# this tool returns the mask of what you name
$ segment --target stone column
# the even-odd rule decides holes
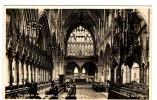
[[[57,67],[57,63],[55,58],[54,60],[54,64],[53,75],[53,79],[54,79],[58,78],[56,77],[57,73],[57,69],[56,71]]]
[[[52,72],[53,76],[52,74],[53,77],[51,78],[55,79],[55,67],[54,65],[53,74]]]
[[[44,81],[44,69],[42,69],[42,76],[43,74],[42,78],[43,83]]]
[[[3,78],[6,79],[5,82],[5,86],[9,86],[10,80],[10,65],[9,60],[6,56],[5,58],[5,60],[4,65],[7,67],[4,67],[6,71],[7,72],[3,72],[4,75]]]
[[[107,80],[106,76],[108,75],[106,75],[107,69],[106,68],[106,64],[104,62],[104,82],[106,85],[106,80]]]
[[[16,66],[17,72],[16,70],[17,82],[17,86],[19,86],[19,61],[16,61]]]
[[[6,61],[4,65],[6,64],[6,66],[3,66],[8,69],[9,70],[7,70],[9,74],[8,74],[4,72],[6,76],[7,74],[8,77],[8,82],[6,79],[7,83],[10,83],[8,84],[10,88],[11,86],[12,88],[13,82],[13,68],[12,64],[13,60],[12,54],[12,50],[10,47],[9,50],[8,49],[6,53],[7,53]]]
[[[5,59],[5,63],[4,63],[6,67],[3,68],[5,68],[5,72],[2,73],[5,75],[5,80],[6,78],[5,82],[5,85],[8,86],[9,86],[10,81],[9,83],[10,77],[10,69],[9,60],[6,56]]]
[[[45,78],[46,74],[45,76],[46,72],[45,74],[46,69],[44,69],[44,83],[46,80]]]
[[[43,69],[43,82],[45,82],[45,69]]]
[[[44,69],[42,69],[42,82],[44,82]]]
[[[50,73],[50,80],[54,80],[51,78],[53,78],[52,74],[53,76],[53,70],[51,68]]]
[[[116,76],[117,72],[117,65],[114,69],[114,81],[116,84],[117,74]]]
[[[61,70],[60,61],[58,64],[58,75],[62,74],[61,73]]]
[[[126,79],[127,81],[125,82],[129,83],[131,80],[130,76],[131,77],[130,69],[131,70],[127,64],[126,68],[126,72],[127,74]]]
[[[45,73],[45,69],[42,71],[44,72],[43,77],[45,83],[45,75],[46,77]]]
[[[36,70],[36,81],[38,84],[38,77],[39,69],[37,65]]]
[[[22,64],[23,63],[19,62],[19,85],[22,85]]]
[[[31,63],[30,67],[31,75],[31,82],[33,82],[33,65]]]
[[[13,74],[12,63],[12,59],[9,59],[10,72],[10,77],[9,75],[10,79],[10,83],[9,81],[10,84],[8,85],[12,86],[13,84]]]
[[[96,80],[100,82],[101,80],[102,69],[102,65],[99,65],[98,70],[98,76],[97,74],[98,78],[97,76],[98,80]]]
[[[41,82],[43,82],[43,69],[41,67]]]
[[[47,82],[48,73],[46,68],[46,80]]]
[[[27,62],[26,65],[26,71],[27,75],[26,73],[27,77],[27,81],[29,81],[29,70]]]
[[[146,84],[149,85],[149,67],[147,67],[146,70]]]
[[[24,62],[21,63],[22,71],[22,83],[24,86]]]
[[[36,82],[36,66],[34,64],[34,70],[33,68],[34,72],[34,82]]]
[[[46,83],[46,68],[45,70],[44,73],[45,71],[45,77],[44,75],[45,81]]]
[[[59,78],[59,62],[57,62],[56,71],[56,78]]]
[[[104,79],[106,84],[107,80],[111,79],[109,78],[110,76],[109,75],[110,71],[108,63],[106,63],[105,70],[105,74],[104,77],[105,75]]]
[[[24,85],[25,83],[27,78],[27,74],[26,65],[25,62],[23,68],[24,66]]]
[[[32,63],[32,75],[33,83],[35,81],[34,78],[34,65]]]
[[[47,69],[47,81],[49,81],[49,71]]]
[[[29,77],[28,81],[31,82],[31,66],[32,65],[28,64],[28,73]]]
[[[40,83],[40,68],[38,66],[38,83]]]
[[[108,80],[111,80],[111,68],[109,66],[109,69]]]
[[[60,74],[64,74],[62,72],[62,63],[60,61]]]
[[[16,73],[17,71],[16,62],[14,58],[12,63],[13,71],[13,85],[16,85],[17,79],[17,74]]]
[[[45,69],[45,81],[47,81],[47,69]]]
[[[46,80],[47,82],[49,78],[49,71],[47,69],[46,75],[47,73]]]
[[[42,82],[42,68],[40,68],[40,82]]]

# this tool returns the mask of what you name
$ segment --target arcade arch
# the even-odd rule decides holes
[[[65,73],[67,81],[71,82],[78,78],[79,78],[80,68],[78,64],[74,62],[68,62],[66,66],[65,67]]]
[[[81,74],[82,78],[86,79],[86,82],[92,82],[96,80],[97,78],[98,69],[96,64],[92,62],[87,62],[83,64],[81,68],[81,72],[83,72]],[[84,74],[84,72],[85,72],[85,73]]]

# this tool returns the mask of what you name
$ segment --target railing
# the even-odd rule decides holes
[[[108,98],[111,99],[149,99],[149,86],[147,85],[134,83],[120,84],[114,83],[110,83],[109,94]]]

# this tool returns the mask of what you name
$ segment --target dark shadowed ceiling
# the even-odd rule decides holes
[[[66,9],[62,10],[62,16],[63,14],[62,18],[64,19],[64,29],[65,29],[67,33],[65,35],[67,40],[70,34],[73,30],[74,29],[78,26],[81,25],[87,29],[88,29],[88,30],[94,37],[94,28],[97,29],[98,25],[99,19],[102,20],[102,18],[104,10],[102,9]]]

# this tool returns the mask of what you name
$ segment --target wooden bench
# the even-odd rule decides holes
[[[95,90],[96,92],[100,92],[107,91],[107,89],[108,87],[103,85],[100,81],[99,83],[93,83],[92,87],[94,91]]]
[[[71,87],[70,88],[66,97],[66,99],[76,99],[76,84],[75,84]]]
[[[15,99],[20,97],[18,96],[25,96],[23,95],[28,94],[28,92],[29,88],[27,87],[23,87],[25,88],[20,88],[12,90],[6,90],[5,94],[5,98],[10,98],[13,99],[11,98]]]
[[[113,96],[113,98],[119,98],[117,99],[121,98],[125,99],[129,98],[140,99],[148,99],[149,97],[148,98],[149,92],[148,94],[149,89],[148,86],[137,84],[139,85],[135,84],[123,84],[111,83],[110,86],[109,95],[109,99],[112,99],[112,93],[113,94],[116,96]]]
[[[20,97],[18,96],[23,96],[24,98],[25,95],[30,96],[30,95],[34,95],[33,91],[34,93],[34,91],[35,90],[30,90],[30,87],[28,86],[23,86],[23,87],[15,89],[10,90],[9,88],[6,88],[5,93],[5,98],[8,99],[13,99],[11,98],[15,99]],[[37,87],[37,91],[40,91],[44,89],[49,87],[50,86],[52,85],[50,83],[46,83],[44,84],[38,84]],[[31,93],[29,92],[31,91]]]
[[[50,89],[44,93],[47,95],[51,95],[52,96],[51,99],[57,99],[59,94],[61,94],[65,89],[66,83],[63,84],[62,83],[59,87],[58,84],[53,87],[51,87],[51,89]]]

